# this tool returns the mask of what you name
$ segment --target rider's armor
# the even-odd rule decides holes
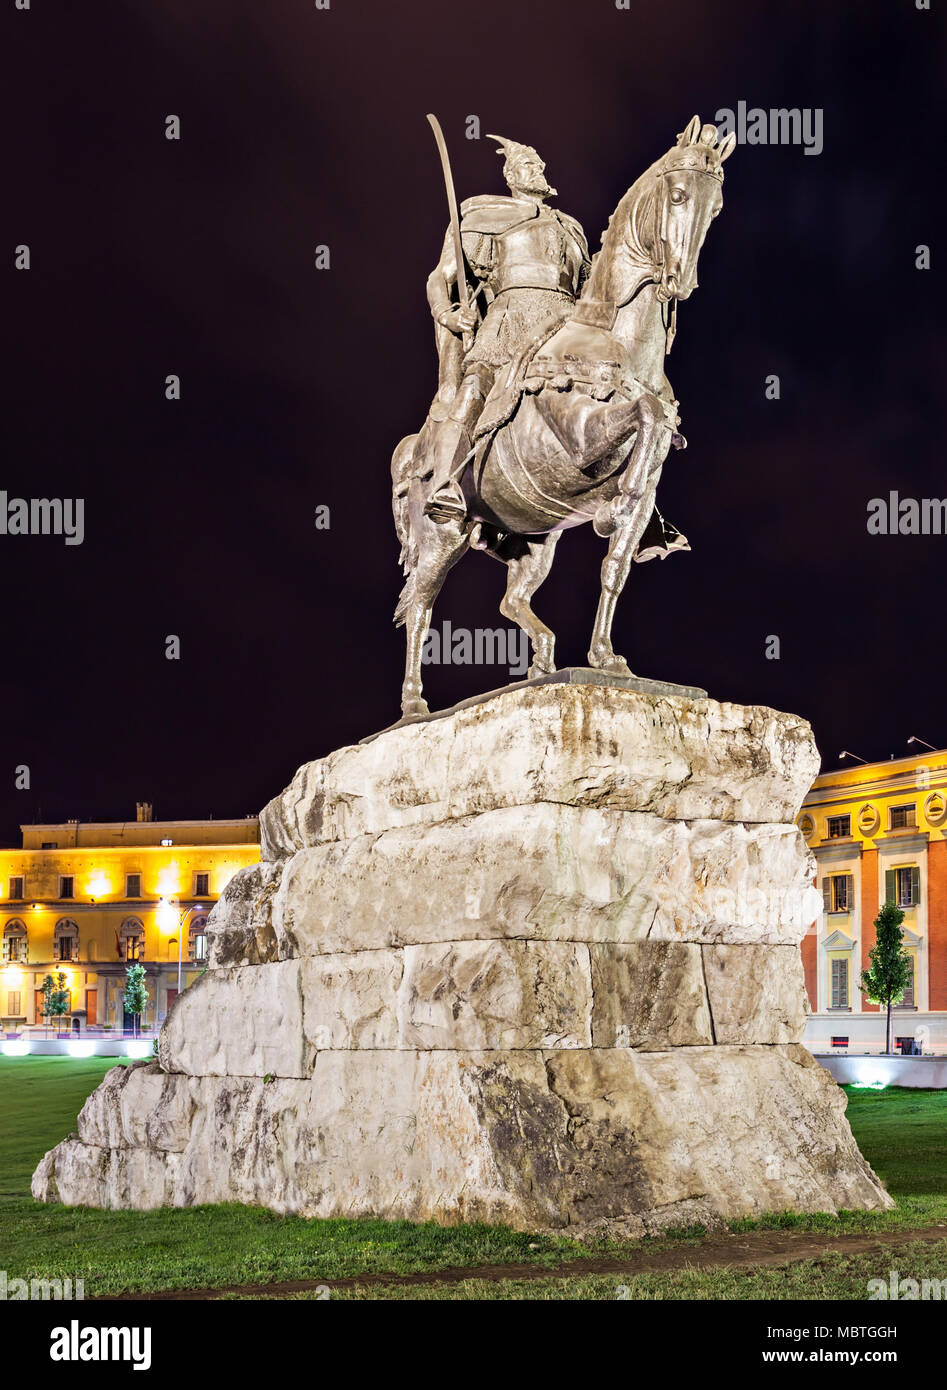
[[[435,472],[429,514],[448,517],[464,510],[455,480],[470,449],[474,429],[498,369],[508,363],[546,322],[565,317],[588,275],[590,264],[586,240],[580,224],[575,219],[538,201],[486,194],[462,203],[461,233],[465,259],[475,282],[471,288],[476,301],[487,309],[458,371],[460,380],[449,404],[436,402],[430,416],[435,429],[428,466]],[[431,303],[435,316],[450,303],[444,286],[444,302]]]
[[[483,361],[495,368],[508,362],[535,329],[553,314],[561,315],[574,300],[588,272],[589,261],[586,241],[580,223],[562,212],[531,200],[488,195],[467,200],[462,206],[461,229],[465,255],[488,307],[464,366]]]

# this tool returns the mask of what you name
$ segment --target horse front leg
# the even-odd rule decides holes
[[[671,442],[671,428],[652,421],[651,429],[643,420],[627,471],[629,485],[622,484],[618,497],[608,504],[610,517],[617,518],[601,572],[601,591],[588,658],[591,666],[613,675],[629,677],[634,674],[623,657],[614,652],[611,633],[618,598],[624,587],[641,538],[653,511],[658,482]],[[644,458],[634,459],[641,445],[645,450]]]
[[[636,439],[620,481],[618,495],[598,508],[593,519],[593,529],[604,538],[612,535],[618,528],[626,525],[637,511],[646,490],[651,484],[655,467],[660,468],[669,450],[673,431],[667,420],[663,404],[657,396],[649,393],[639,398],[634,407],[637,425]]]

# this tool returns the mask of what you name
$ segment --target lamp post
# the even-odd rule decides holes
[[[164,930],[168,930],[168,917],[177,911],[178,917],[177,927],[178,943],[178,958],[177,991],[180,995],[182,988],[182,960],[183,938],[186,923],[190,916],[205,910],[204,904],[197,904],[181,914],[174,899],[162,899],[159,905],[159,920],[164,917]]]
[[[184,913],[180,919],[178,935],[178,959],[177,986],[178,996],[182,991],[182,945],[185,926],[189,917],[196,912],[203,910],[201,905],[195,905]]]
[[[926,741],[915,736],[910,736],[907,741],[908,744],[920,744],[926,747],[932,751],[938,751],[935,747]]]

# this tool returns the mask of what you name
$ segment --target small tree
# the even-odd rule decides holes
[[[46,1034],[48,1038],[49,1018],[52,1016],[51,999],[52,994],[55,988],[55,984],[51,974],[47,974],[43,980],[41,991],[43,998],[42,1015],[44,1019]]]
[[[69,991],[66,987],[66,974],[59,970],[54,978],[50,973],[45,976],[41,988],[43,999],[42,1013],[45,1020],[47,1037],[50,1017],[60,1018],[69,1011],[70,1003]]]
[[[904,912],[893,902],[885,902],[875,920],[876,942],[869,954],[870,968],[862,972],[860,988],[872,1003],[887,1006],[886,1042],[886,1054],[892,1053],[892,1006],[901,1002],[910,979],[910,959],[902,949]]]
[[[140,1017],[146,1007],[149,997],[145,984],[145,967],[136,963],[128,966],[126,970],[126,984],[124,994],[124,1009],[135,1017],[135,1037],[139,1034]]]

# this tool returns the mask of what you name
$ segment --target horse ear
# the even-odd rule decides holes
[[[695,142],[700,131],[701,125],[700,119],[696,114],[688,124],[684,131],[678,137],[678,146],[682,147]]]
[[[736,133],[731,131],[718,146],[717,152],[719,160],[721,163],[729,157],[736,145]]]

